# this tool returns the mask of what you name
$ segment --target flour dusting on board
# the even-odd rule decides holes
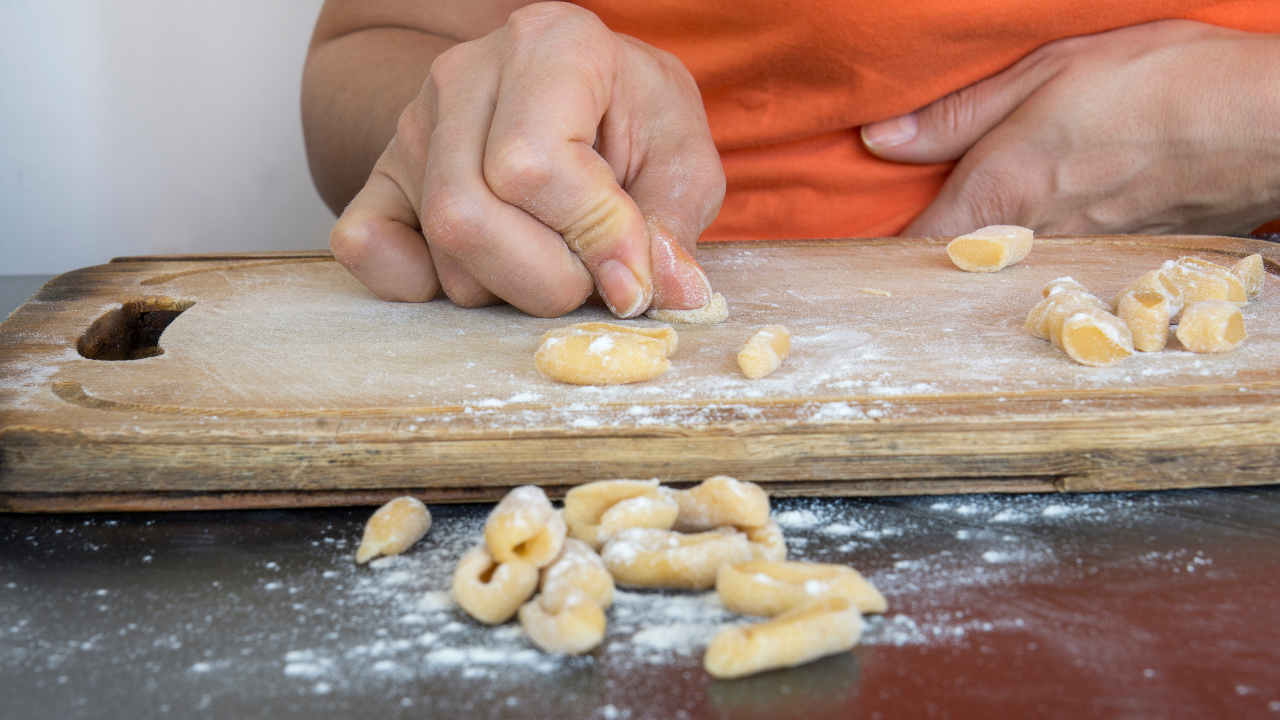
[[[1176,349],[1139,355],[1108,368],[1085,368],[1021,329],[1045,282],[1069,273],[1098,295],[1107,296],[1176,251],[1155,247],[1045,245],[1037,247],[1033,260],[989,277],[955,271],[942,253],[916,245],[830,248],[707,248],[700,258],[713,282],[732,302],[735,314],[720,326],[681,326],[671,370],[650,381],[631,385],[585,388],[561,384],[536,372],[531,358],[544,332],[575,322],[613,319],[603,307],[589,304],[561,319],[536,319],[508,306],[467,311],[443,300],[424,303],[384,303],[371,295],[335,263],[263,266],[178,277],[156,288],[197,302],[169,325],[161,341],[164,355],[127,363],[98,363],[71,353],[56,359],[56,379],[75,378],[92,397],[191,408],[399,408],[422,419],[396,426],[408,433],[480,427],[499,429],[689,426],[751,419],[777,401],[798,402],[796,418],[815,423],[869,423],[904,418],[935,398],[1082,392],[1250,382],[1280,354],[1280,319],[1274,278],[1267,276],[1263,296],[1243,308],[1250,339],[1231,354],[1199,356]],[[734,354],[755,330],[772,323],[784,323],[792,333],[792,354],[777,372],[756,381],[742,377]],[[35,398],[56,407],[46,384],[52,372],[18,374],[0,370],[0,392],[19,392],[19,403]],[[182,383],[153,383],[157,367],[184,379]],[[1088,412],[1087,404],[1054,412]],[[865,286],[883,290],[883,296],[858,291]],[[642,318],[631,322],[643,327],[658,324]]]

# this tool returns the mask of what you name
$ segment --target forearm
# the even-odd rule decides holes
[[[502,26],[511,12],[527,0],[327,0],[318,18],[304,70],[301,105],[305,141],[311,173],[323,200],[338,214],[365,184],[377,159],[395,134],[397,121],[402,111],[419,93],[435,58],[456,44],[483,36]]]
[[[370,28],[312,45],[307,61],[302,84],[302,118],[309,164],[314,182],[324,202],[338,214],[365,184],[373,167],[395,133],[397,120],[401,112],[418,94],[434,59],[458,41],[414,30],[395,28]]]

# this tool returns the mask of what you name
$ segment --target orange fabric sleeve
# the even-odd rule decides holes
[[[1274,0],[1076,0],[1070,4],[1037,0],[810,0],[794,3],[757,0],[586,0],[578,4],[593,11],[614,31],[627,34],[675,54],[690,69],[701,90],[713,136],[720,151],[728,182],[723,210],[701,240],[874,236],[896,235],[932,200],[951,169],[951,164],[919,166],[886,162],[868,154],[860,142],[860,125],[910,112],[954,91],[997,73],[1049,41],[1163,19],[1189,19],[1247,31],[1280,33],[1280,12]]]

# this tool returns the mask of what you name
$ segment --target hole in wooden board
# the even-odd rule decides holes
[[[81,356],[91,359],[109,361],[134,360],[162,355],[164,351],[159,346],[160,337],[169,324],[180,314],[195,304],[193,301],[159,297],[146,297],[126,301],[118,308],[110,311],[97,319],[78,340],[77,349]]]

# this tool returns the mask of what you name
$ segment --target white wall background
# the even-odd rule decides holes
[[[299,88],[306,47],[322,0],[0,0],[0,274],[55,273],[107,261],[112,256],[154,253],[324,248],[333,218],[314,190],[307,170],[300,123]]]

